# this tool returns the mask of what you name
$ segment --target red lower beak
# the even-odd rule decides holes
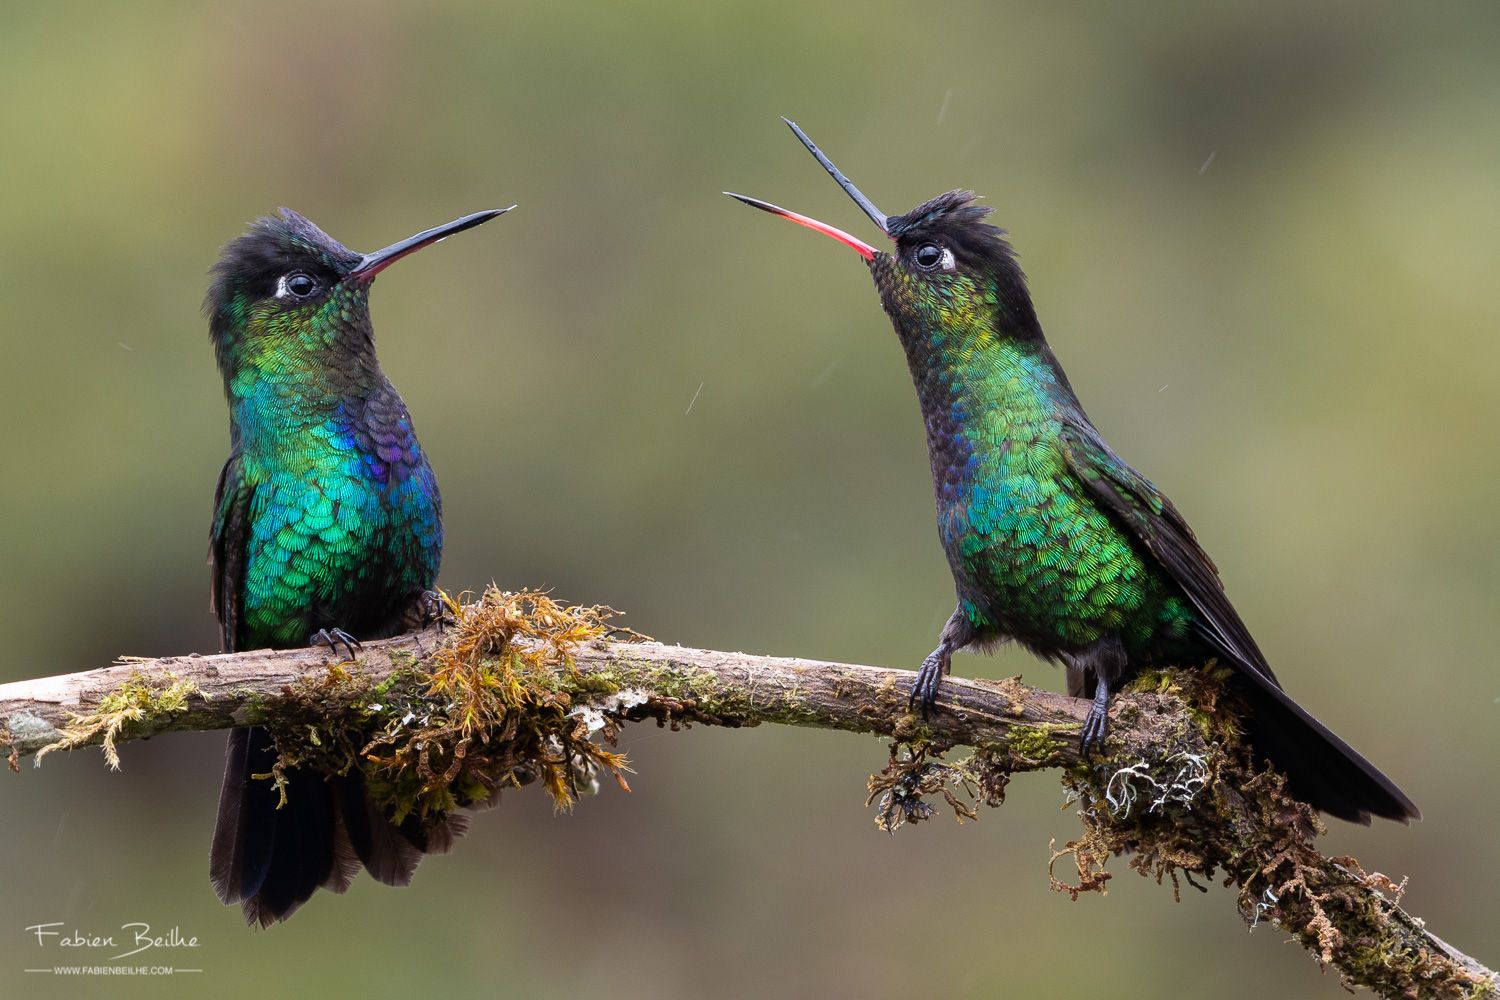
[[[836,227],[758,199],[730,192],[724,193],[750,206],[783,218],[828,236],[853,249],[868,261],[872,260],[877,252],[875,248],[854,236]]]

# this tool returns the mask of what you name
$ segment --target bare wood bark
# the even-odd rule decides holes
[[[1075,775],[1086,773],[1076,740],[1087,706],[1082,700],[1008,681],[948,679],[933,718],[925,722],[907,711],[906,694],[915,675],[908,671],[801,659],[710,651],[650,642],[595,642],[580,645],[571,653],[577,672],[573,694],[581,704],[594,700],[621,722],[651,718],[729,726],[775,723],[863,733],[900,740],[973,747],[1003,761],[1005,772],[1057,767]],[[101,742],[103,730],[80,737],[78,719],[99,713],[102,700],[130,684],[157,692],[181,684],[182,704],[170,712],[143,712],[116,731],[119,742],[174,731],[204,731],[246,724],[274,707],[292,683],[327,672],[328,653],[311,649],[129,659],[106,668],[0,685],[0,749],[9,750],[13,770],[18,760],[61,742]],[[1351,859],[1323,857],[1307,837],[1296,862],[1297,879],[1318,882],[1305,901],[1280,898],[1267,913],[1354,984],[1367,986],[1384,996],[1500,996],[1500,975],[1435,937],[1380,890],[1390,886],[1381,876],[1366,876]],[[1166,754],[1210,754],[1182,702],[1172,694],[1132,693],[1118,697],[1112,716],[1110,760],[1161,760]],[[1208,832],[1249,846],[1249,857],[1236,865],[1216,862],[1244,892],[1284,857],[1269,850],[1287,848],[1284,834],[1267,834],[1263,816],[1231,789],[1208,809],[1194,813],[1195,837],[1206,819]],[[429,632],[364,645],[358,660],[364,676],[376,680],[424,666],[442,638]],[[1320,938],[1318,918],[1336,902],[1335,934]],[[1405,964],[1395,973],[1371,967],[1372,941],[1387,952],[1374,965]],[[631,691],[636,697],[608,699],[591,680],[607,679],[611,692]],[[1036,753],[1038,733],[1047,750]]]

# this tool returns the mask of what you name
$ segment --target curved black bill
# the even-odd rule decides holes
[[[889,235],[888,217],[878,209],[870,199],[866,196],[848,179],[801,129],[795,122],[783,117],[783,121],[788,125],[800,141],[871,220],[885,233]]]
[[[389,265],[414,252],[438,242],[451,235],[475,227],[493,219],[517,207],[513,205],[503,209],[482,211],[468,215],[443,225],[427,230],[387,247],[364,256],[354,268],[346,274],[344,280],[369,281]]]

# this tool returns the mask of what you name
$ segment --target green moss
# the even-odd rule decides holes
[[[1172,667],[1142,670],[1128,686],[1126,690],[1172,697],[1182,702],[1188,716],[1204,740],[1211,742],[1238,742],[1242,734],[1239,724],[1243,709],[1226,683],[1234,671],[1211,660],[1205,667],[1192,669]]]
[[[1052,724],[1044,724],[1037,726],[1016,725],[1009,728],[1009,745],[1011,753],[1016,757],[1030,764],[1042,764],[1050,762],[1054,756],[1066,746],[1065,742],[1057,738],[1054,733],[1059,727]]]
[[[492,588],[476,603],[463,607],[449,602],[455,625],[448,641],[433,653],[431,673],[406,672],[351,700],[355,724],[320,737],[348,759],[343,765],[361,767],[373,799],[387,808],[398,821],[413,815],[422,819],[489,800],[503,788],[540,781],[561,809],[572,806],[581,785],[606,771],[624,786],[625,758],[594,743],[589,722],[573,708],[580,696],[613,693],[621,686],[611,675],[583,677],[573,668],[572,654],[579,644],[608,635],[608,608],[566,607],[538,592],[505,593]],[[613,742],[613,723],[605,719],[602,739]],[[324,769],[336,769],[337,761],[323,761]]]
[[[156,722],[188,711],[188,697],[198,692],[196,685],[168,674],[159,679],[134,674],[100,699],[98,710],[91,713],[74,714],[71,723],[60,730],[60,738],[37,752],[37,763],[54,750],[71,749],[96,742],[101,743],[107,763],[114,771],[120,768],[120,760],[115,743],[117,737],[127,729],[152,730]]]
[[[570,685],[573,690],[582,694],[605,696],[618,693],[621,688],[619,681],[612,678],[590,673],[575,675],[572,679]]]
[[[689,667],[683,668],[661,666],[649,669],[646,676],[651,688],[665,697],[681,701],[691,701],[703,712],[715,715],[739,714],[744,708],[743,702],[739,696],[732,694],[726,698],[722,695],[717,676],[710,671]]]
[[[1147,746],[1127,735],[1106,758],[1064,765],[1062,781],[1082,820],[1082,833],[1051,853],[1047,874],[1053,888],[1074,898],[1108,889],[1111,858],[1128,857],[1128,867],[1180,893],[1183,883],[1206,892],[1214,880],[1239,888],[1238,905],[1247,922],[1273,921],[1310,949],[1320,964],[1334,968],[1346,986],[1365,986],[1383,996],[1463,998],[1497,996],[1495,984],[1476,978],[1435,948],[1418,921],[1396,908],[1403,887],[1379,874],[1364,871],[1355,858],[1323,856],[1314,845],[1324,829],[1314,809],[1287,794],[1284,778],[1258,761],[1242,739],[1238,721],[1243,711],[1223,669],[1145,671],[1133,687],[1159,741]],[[959,819],[974,818],[979,803],[998,805],[1012,772],[1062,764],[1061,751],[1072,745],[1077,725],[1013,725],[1004,750],[979,750],[972,758],[949,764],[928,743],[893,743],[887,770],[871,778],[869,805],[878,802],[877,824],[886,830],[934,817],[945,800]],[[1055,866],[1065,858],[1077,877],[1061,877]]]
[[[896,742],[910,745],[914,747],[930,747],[936,744],[935,735],[929,723],[914,712],[908,712],[897,719],[892,735]]]
[[[606,693],[613,693],[628,685],[624,678],[641,678],[638,682],[650,690],[659,703],[679,702],[686,713],[713,720],[727,722],[748,718],[753,714],[748,695],[723,686],[712,671],[684,665],[664,665],[654,662],[632,660],[624,653],[618,655],[620,669],[591,672],[590,682],[607,684]],[[779,721],[795,722],[797,709],[792,706]]]
[[[537,592],[504,593],[493,589],[469,606],[448,605],[455,622],[444,642],[421,660],[405,649],[389,653],[394,670],[376,679],[345,662],[300,677],[272,696],[243,691],[241,721],[267,727],[276,745],[277,761],[266,777],[285,793],[287,772],[303,768],[330,775],[361,771],[373,802],[399,821],[413,815],[426,822],[459,807],[488,801],[501,789],[540,780],[562,808],[570,807],[581,785],[603,770],[624,784],[625,758],[594,743],[594,736],[612,743],[615,723],[606,720],[604,732],[573,708],[578,699],[613,693],[621,686],[614,677],[580,675],[571,665],[577,644],[607,635],[609,609],[566,607]],[[152,710],[169,710],[173,704],[165,691],[153,696]]]

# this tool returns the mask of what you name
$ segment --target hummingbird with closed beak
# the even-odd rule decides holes
[[[211,600],[225,651],[324,644],[353,658],[360,641],[388,637],[422,626],[437,612],[435,586],[443,545],[442,507],[436,477],[419,444],[410,414],[377,360],[369,309],[370,284],[386,267],[424,247],[491,220],[509,209],[477,212],[366,255],[352,251],[295,212],[283,208],[226,245],[213,269],[205,309],[230,411],[231,452],[218,478],[211,529]],[[211,881],[224,904],[240,903],[248,923],[265,926],[288,917],[320,887],[342,893],[362,867],[383,884],[407,885],[422,854],[446,851],[465,825],[462,816],[405,817],[399,824],[369,800],[360,771],[329,777],[303,768],[284,769],[280,791],[268,778],[279,757],[267,728],[247,727],[231,731],[210,861]]]

